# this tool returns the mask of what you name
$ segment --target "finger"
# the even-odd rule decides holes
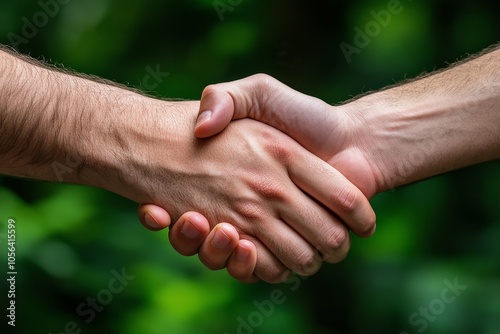
[[[208,221],[203,215],[195,212],[187,212],[181,216],[177,222],[170,228],[169,235],[170,243],[177,252],[183,255],[188,256],[196,254],[209,234],[210,228]]]
[[[225,223],[221,223],[212,230],[199,250],[200,261],[208,268],[214,270],[222,269],[227,266],[228,273],[235,278],[245,283],[253,283],[260,279],[270,283],[279,283],[284,281],[290,276],[291,271],[287,268],[258,240],[252,237],[244,236],[247,239],[239,240],[240,237],[232,225]],[[223,235],[219,235],[217,240],[218,246],[214,244],[216,238],[216,234],[219,229],[223,230]]]
[[[271,219],[265,227],[254,231],[255,237],[261,241],[267,248],[273,252],[275,256],[285,267],[298,274],[305,276],[312,275],[318,271],[322,264],[322,260],[319,254],[315,249],[305,238],[292,228],[290,222],[285,222],[279,219]],[[256,226],[264,226],[264,224],[259,224]],[[293,211],[298,210],[294,207]],[[257,259],[260,261],[260,257]]]
[[[261,102],[267,100],[265,94],[268,93],[267,87],[271,87],[271,83],[280,84],[277,80],[266,75],[259,74],[235,81],[206,86],[203,92],[200,103],[200,109],[198,119],[195,128],[195,135],[200,138],[205,138],[216,134],[225,129],[232,119],[238,119],[248,117],[258,120],[265,121],[264,107]],[[262,120],[260,116],[264,116]]]
[[[204,138],[212,136],[222,131],[230,122],[234,113],[234,105],[231,96],[225,91],[218,88],[214,88],[214,86],[208,86],[203,92],[200,104],[200,112],[196,124],[194,133],[199,138]]]
[[[337,263],[346,258],[351,245],[351,241],[347,227],[334,216],[322,205],[296,188],[293,190],[289,190],[289,195],[283,205],[278,209],[282,220],[292,228],[309,244],[313,251],[313,254],[323,261],[330,263]],[[301,254],[295,251],[293,260],[297,262],[299,265],[306,266],[308,262],[306,256],[312,254],[309,252]],[[303,275],[300,271],[294,271],[297,273]],[[279,257],[286,264],[285,260]],[[289,209],[294,207],[294,211]],[[293,189],[292,185],[289,189]]]
[[[272,77],[264,74],[257,74],[246,78],[230,82],[216,84],[207,86],[204,90],[201,98],[199,116],[195,130],[195,135],[200,138],[212,136],[220,132],[233,120],[249,117],[281,130],[295,139],[303,146],[316,153],[324,143],[324,137],[317,134],[329,131],[331,124],[335,124],[336,119],[330,119],[336,115],[331,112],[324,101],[301,93],[296,91]],[[305,117],[306,110],[314,110]]]
[[[239,239],[238,233],[234,227],[227,223],[220,223],[214,227],[214,228],[209,234],[203,243],[198,253],[201,262],[208,268],[212,270],[224,269],[229,258],[238,245]]]
[[[257,261],[254,272],[254,276],[258,279],[262,280],[268,283],[280,283],[284,282],[290,278],[293,272],[282,263],[260,240],[255,237],[248,235],[242,235],[239,237],[243,240],[247,240],[254,244],[257,251]]]
[[[242,282],[247,284],[256,282],[259,280],[253,273],[255,269],[257,261],[257,250],[254,244],[248,240],[240,240],[236,248],[229,258],[227,262],[227,270],[230,275],[234,278]]]
[[[298,155],[292,160],[305,161],[309,163],[296,163],[290,161],[288,168],[291,177],[295,184],[301,189],[323,204],[333,212],[358,236],[368,236],[372,235],[375,229],[376,216],[368,200],[360,190],[355,186],[337,170],[324,162],[320,160],[311,153],[305,150],[299,150]]]
[[[345,231],[345,239],[338,249],[326,249],[317,247],[317,249],[322,255],[324,261],[328,263],[338,263],[344,260],[347,256],[351,247],[352,240],[349,232]],[[333,236],[336,234],[332,233],[331,235]]]
[[[163,229],[169,226],[171,222],[171,219],[167,211],[160,207],[152,204],[141,204],[138,208],[137,214],[139,219],[143,226],[150,230],[154,231],[158,231]]]

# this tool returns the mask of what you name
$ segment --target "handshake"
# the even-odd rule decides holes
[[[500,158],[500,48],[494,47],[449,68],[334,106],[296,91],[269,76],[260,74],[237,81],[208,86],[204,91],[200,102],[188,101],[176,102],[154,99],[109,82],[61,72],[7,50],[0,51],[0,174],[54,181],[53,163],[77,156],[80,163],[74,171],[64,175],[64,182],[84,184],[109,190],[142,204],[138,211],[141,222],[152,231],[170,227],[170,243],[182,255],[199,254],[200,260],[211,270],[226,268],[231,276],[248,283],[260,280],[274,283],[286,280],[290,274],[313,275],[323,262],[336,263],[344,259],[349,251],[352,233],[360,237],[369,237],[375,232],[375,215],[368,200],[379,192],[470,165]]]
[[[270,282],[285,281],[292,272],[310,276],[319,269],[323,261],[334,263],[345,259],[351,243],[349,229],[359,236],[370,236],[375,231],[375,215],[367,200],[383,187],[377,174],[378,170],[361,123],[341,107],[333,107],[320,100],[295,91],[269,76],[260,74],[239,81],[209,86],[203,91],[196,125],[191,127],[198,139],[191,138],[194,147],[183,151],[188,154],[186,167],[179,166],[179,172],[188,174],[185,178],[185,183],[196,183],[187,195],[179,193],[171,212],[178,221],[170,228],[170,242],[178,252],[185,255],[199,254],[200,260],[210,269],[227,268],[230,275],[244,282],[251,282],[260,279]],[[144,205],[139,208],[139,217],[146,227],[156,230],[169,226],[171,219],[166,211],[155,205]],[[184,213],[179,219],[178,202],[184,202],[189,210],[199,211]],[[250,118],[261,122],[239,119]]]
[[[498,129],[484,121],[500,120],[499,50],[489,55],[498,61],[492,70],[496,78],[488,84],[486,72],[483,76],[469,72],[480,66],[478,59],[444,72],[367,96],[340,106],[331,106],[320,100],[295,91],[269,76],[260,74],[238,81],[208,86],[203,92],[194,133],[200,139],[196,144],[203,152],[195,150],[191,158],[214,150],[222,166],[202,160],[192,167],[195,175],[203,175],[200,188],[212,189],[212,198],[202,204],[215,205],[215,209],[199,211],[199,205],[189,207],[199,212],[176,213],[177,222],[171,226],[170,241],[178,252],[185,255],[199,254],[200,260],[211,270],[226,268],[230,275],[244,282],[252,282],[260,279],[270,282],[285,281],[293,271],[305,276],[315,273],[323,262],[336,263],[346,258],[351,242],[350,230],[359,237],[369,237],[375,232],[375,215],[368,200],[379,192],[468,165],[500,157],[500,142]],[[147,228],[157,230],[169,226],[171,219],[166,211],[155,205],[141,205],[138,216]],[[476,83],[468,87],[459,87],[468,74]],[[471,116],[482,109],[490,109],[491,119],[484,112],[472,121]],[[485,81],[492,95],[488,98],[480,92]],[[213,216],[211,212],[224,209],[222,224],[220,214]],[[195,195],[201,205],[205,196]],[[247,121],[243,118],[248,118],[262,122]],[[471,139],[481,143],[469,144]]]

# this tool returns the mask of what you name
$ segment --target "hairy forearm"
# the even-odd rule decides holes
[[[50,129],[56,130],[59,124],[66,121],[55,111],[59,108],[58,103],[63,92],[59,86],[52,83],[46,71],[40,67],[30,65],[14,55],[0,51],[0,142],[1,172],[7,174],[18,176],[31,176],[23,167],[29,165],[36,165],[56,157],[58,149],[56,142],[65,140],[59,137],[64,135],[56,131],[50,131]],[[37,170],[36,174],[42,175],[47,173],[42,170]]]
[[[96,83],[63,73],[46,67],[42,64],[22,56],[0,51],[1,76],[0,83],[1,104],[0,109],[1,121],[0,153],[2,160],[0,172],[8,175],[48,180],[62,179],[63,173],[65,182],[81,183],[81,174],[85,162],[90,165],[88,152],[97,150],[92,146],[100,140],[91,136],[91,128],[96,122],[96,110],[100,108],[102,113],[108,112],[106,104],[103,100]]]
[[[435,175],[470,165],[500,158],[500,48],[481,56],[424,78],[363,97],[344,106],[349,112],[362,120],[363,132],[359,136],[363,141],[362,145],[373,163],[379,191],[385,190]]]
[[[110,185],[120,184],[123,177],[123,166],[130,162],[131,154],[140,155],[132,146],[143,133],[145,129],[154,129],[155,124],[151,124],[143,117],[145,113],[159,112],[161,108],[169,107],[167,102],[152,99],[115,85],[88,79],[81,75],[65,73],[47,66],[27,57],[0,50],[0,173],[13,176],[64,182],[86,184],[110,189]]]

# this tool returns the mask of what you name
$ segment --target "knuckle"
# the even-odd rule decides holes
[[[254,192],[261,198],[272,199],[280,201],[286,200],[287,194],[282,183],[275,178],[254,174],[247,180],[249,188]]]
[[[261,205],[252,200],[244,199],[246,200],[241,200],[236,202],[235,206],[235,210],[243,219],[248,220],[259,220],[263,218],[265,214],[265,212]]]
[[[207,86],[203,89],[202,96],[202,98],[205,98],[210,95],[216,92],[217,90],[217,85],[213,84],[211,84]]]
[[[348,232],[345,232],[343,233],[345,237],[341,247],[338,247],[334,249],[329,249],[331,250],[327,253],[323,254],[323,258],[325,262],[330,263],[337,263],[342,261],[347,257],[350,247],[351,241],[350,236]]]
[[[355,212],[358,208],[360,204],[361,199],[359,191],[351,185],[345,185],[339,189],[333,196],[333,201],[337,203],[339,207],[339,209],[347,213],[351,213]]]
[[[289,160],[291,153],[290,145],[285,140],[279,133],[277,133],[275,129],[271,128],[264,128],[261,138],[264,140],[264,147],[269,154],[275,159],[279,162],[285,163]]]
[[[311,249],[305,249],[296,257],[295,264],[291,269],[298,274],[307,276],[312,275],[317,272],[320,268],[322,263],[319,257],[315,251]]]
[[[259,194],[261,196],[268,199],[273,199],[282,201],[286,199],[286,194],[281,185],[277,183],[273,180],[265,179],[260,179],[257,185],[258,187],[256,190]]]
[[[280,125],[280,119],[272,120],[273,124],[273,127],[254,127],[254,138],[258,138],[259,145],[266,154],[266,156],[278,161],[281,164],[287,165],[290,162],[297,156],[297,143],[277,129],[285,127]],[[265,117],[257,114],[261,111],[256,111],[252,114],[256,115],[255,118],[262,119]]]
[[[345,242],[346,241],[348,232],[344,228],[340,227],[335,227],[327,235],[324,246],[327,254],[336,251],[342,247],[342,246]]]
[[[273,92],[276,90],[277,85],[278,81],[272,77],[266,74],[261,73],[253,75],[249,78],[252,83],[252,100],[250,114],[253,115],[253,118],[262,119],[265,115],[265,110],[271,101],[269,100],[270,96],[274,96]]]
[[[272,84],[275,79],[272,77],[264,73],[258,73],[256,74],[251,76],[252,79],[255,80],[256,84],[260,86],[262,88],[264,88]]]
[[[373,210],[369,217],[364,223],[362,226],[356,234],[363,237],[368,237],[374,234],[376,226],[376,216]]]

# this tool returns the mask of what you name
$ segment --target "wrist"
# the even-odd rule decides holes
[[[363,103],[357,100],[338,106],[331,106],[332,110],[331,112],[339,116],[334,124],[342,124],[333,131],[329,142],[340,142],[337,146],[338,148],[329,162],[357,187],[369,198],[382,191],[385,190],[385,184],[384,175],[386,175],[385,165],[379,163],[385,159],[380,153],[374,151],[372,144],[376,136],[370,124],[367,124],[366,114],[374,110],[365,108]]]
[[[404,93],[408,86],[400,86],[365,96],[346,105],[347,113],[357,121],[357,145],[366,157],[373,169],[378,192],[384,191],[444,172],[443,159],[447,154],[446,149],[442,144],[442,140],[448,130],[442,128],[443,124],[453,109],[448,98],[437,94],[430,93],[420,96]]]
[[[175,173],[180,169],[190,170],[184,158],[184,153],[191,147],[195,139],[191,130],[194,126],[198,109],[198,102],[169,102],[147,97],[125,90],[117,88],[113,92],[107,93],[103,98],[110,107],[105,118],[95,117],[93,123],[88,126],[87,133],[92,133],[87,142],[82,145],[81,155],[82,167],[79,182],[111,191],[139,203],[153,203],[158,196],[152,191],[153,187],[146,180],[156,179],[168,180],[175,177]]]
[[[197,102],[168,102],[147,97],[109,83],[96,82],[80,76],[67,74],[47,67],[32,60],[0,51],[0,91],[2,95],[0,101],[0,157],[2,161],[0,173],[15,176],[88,185],[106,189],[140,202],[145,202],[150,199],[148,185],[141,182],[151,163],[157,157],[168,156],[158,168],[164,174],[175,171],[175,162],[187,168],[181,152],[194,142],[192,134],[197,113]],[[173,175],[159,175],[161,178]]]
[[[403,104],[388,98],[386,92],[382,91],[365,96],[350,102],[342,107],[353,123],[353,138],[355,138],[355,142],[354,146],[358,148],[366,159],[371,167],[377,193],[405,184],[413,166],[407,166],[402,158],[406,149],[402,147],[403,143],[399,139],[401,131],[404,134],[406,124],[401,124],[396,116],[399,114],[405,114]]]
[[[499,158],[500,145],[497,126],[499,119],[498,105],[499,96],[492,83],[491,73],[495,73],[494,68],[487,68],[496,62],[483,63],[478,59],[430,76],[399,86],[368,95],[343,106],[358,126],[359,146],[374,167],[378,189],[382,191],[474,164]],[[473,78],[469,73],[477,73]]]

